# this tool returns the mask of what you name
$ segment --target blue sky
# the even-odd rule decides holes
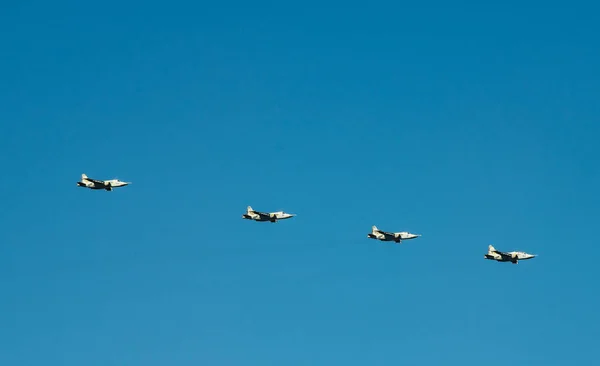
[[[291,365],[505,365],[587,365],[597,363],[598,317],[598,228],[600,55],[597,4],[573,1],[567,9],[550,2],[446,3],[315,2],[289,3],[107,2],[99,3],[22,1],[0,7],[0,156],[4,178],[0,180],[0,364],[26,366]],[[424,235],[401,246],[366,239],[372,224],[386,230],[407,230]],[[120,178],[134,184],[112,192],[84,190],[74,185],[82,172],[99,179]],[[524,250],[540,257],[517,265],[483,260],[489,243],[501,250]],[[263,211],[285,210],[299,216],[276,224],[248,222],[240,218],[247,205]]]

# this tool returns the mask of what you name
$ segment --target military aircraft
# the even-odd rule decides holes
[[[393,241],[399,244],[403,240],[407,240],[416,238],[421,236],[421,235],[409,233],[410,232],[387,232],[379,230],[376,226],[372,226],[372,232],[367,235],[368,238],[376,239],[382,241]]]
[[[525,260],[535,258],[537,255],[525,253],[520,251],[506,252],[497,251],[491,244],[488,248],[488,253],[484,255],[484,259],[495,260],[501,262],[512,262],[513,264],[517,264],[519,260]]]
[[[281,211],[266,213],[253,210],[251,206],[248,206],[246,213],[242,215],[242,218],[256,221],[263,222],[269,221],[273,223],[279,220],[288,219],[297,215],[291,214]]]
[[[81,181],[77,182],[78,187],[84,187],[97,190],[99,189],[103,189],[107,191],[112,191],[113,188],[123,187],[132,183],[130,182],[123,182],[117,179],[105,180],[97,180],[88,178],[86,174],[81,174]]]

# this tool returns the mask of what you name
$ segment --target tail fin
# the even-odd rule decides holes
[[[84,180],[88,178],[86,174],[81,174],[81,179]]]
[[[247,212],[249,212],[253,211],[252,207],[251,206],[247,206]]]
[[[374,225],[373,224],[372,229],[373,233],[374,231],[378,231],[378,228]]]
[[[495,251],[495,248],[491,245],[489,245],[488,248],[488,252],[490,253]]]

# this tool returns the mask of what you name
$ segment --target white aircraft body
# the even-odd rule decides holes
[[[81,174],[81,181],[77,182],[78,187],[84,187],[92,189],[103,189],[111,192],[113,188],[123,187],[132,183],[130,182],[124,182],[117,179],[105,180],[98,180],[89,178],[86,174]]]
[[[488,248],[488,253],[484,257],[485,259],[494,260],[501,262],[512,262],[513,264],[517,264],[519,260],[525,260],[534,258],[536,255],[520,251],[506,252],[497,251],[491,244]]]
[[[279,220],[288,219],[297,215],[291,214],[281,211],[266,213],[253,210],[251,206],[248,206],[246,213],[242,215],[242,218],[256,221],[263,222],[269,221],[273,223]]]
[[[399,244],[403,240],[407,240],[416,238],[421,236],[421,235],[409,233],[410,232],[387,232],[380,230],[375,226],[372,226],[372,232],[367,235],[368,238],[376,239],[382,241],[393,241]]]

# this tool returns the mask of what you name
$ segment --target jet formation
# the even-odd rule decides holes
[[[509,262],[516,264],[520,261],[535,258],[537,255],[519,251],[504,252],[496,250],[492,245],[489,245],[487,254],[483,255],[485,259],[492,260],[499,262]],[[289,219],[296,216],[296,214],[287,213],[283,211],[267,212],[256,211],[251,206],[247,206],[246,212],[242,216],[243,219],[261,222],[268,222],[275,223],[281,220]],[[115,188],[124,187],[132,183],[130,182],[125,182],[118,179],[100,180],[90,178],[85,174],[81,174],[81,180],[77,182],[77,186],[97,190],[102,190],[111,191]],[[373,224],[371,231],[367,236],[368,238],[383,241],[392,241],[398,244],[405,240],[411,240],[423,236],[420,234],[415,234],[407,231],[391,232],[380,230]]]

